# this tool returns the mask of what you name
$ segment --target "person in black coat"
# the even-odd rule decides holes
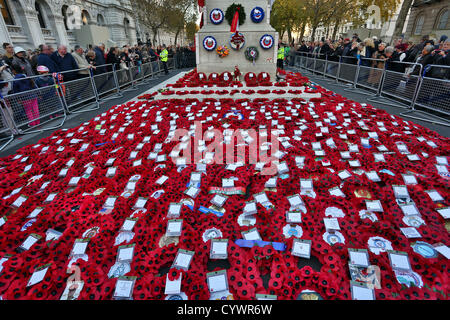
[[[126,66],[129,68],[131,65],[132,60],[131,60],[128,48],[124,47],[122,53],[120,54],[120,58],[121,62],[125,62]]]
[[[79,69],[78,65],[75,60],[71,54],[67,52],[67,47],[63,45],[59,45],[56,52],[52,54],[51,58],[57,65],[60,72],[63,72],[63,81],[69,81],[74,80],[78,78],[78,71],[72,72],[65,72],[66,71],[76,70]]]
[[[304,40],[302,40],[301,45],[297,51],[300,52],[307,52],[309,51],[307,46]]]
[[[385,49],[385,54],[387,58],[386,61],[386,67],[385,65],[386,70],[402,73],[406,70],[403,64],[399,63],[400,61],[400,55],[396,52],[394,47],[390,46]]]
[[[433,45],[428,45],[423,48],[422,53],[417,59],[416,62],[422,65],[423,66],[422,70],[422,74],[427,77],[431,75],[431,69],[426,68],[426,66],[434,64],[435,60],[435,56],[431,53],[435,50]],[[413,72],[413,75],[419,75],[420,69],[421,68],[416,67]]]
[[[324,41],[320,41],[319,46],[320,47],[318,53],[319,51],[319,56],[321,59],[325,59],[326,56],[330,53],[330,49],[329,45],[325,42]]]
[[[351,43],[349,38],[345,38],[342,47],[342,52],[341,56],[344,57],[352,56],[351,55],[352,43]],[[353,61],[354,59],[343,58],[343,62],[346,63],[351,63],[352,59]]]
[[[112,64],[114,67],[115,65],[115,70],[120,70],[120,59],[118,56],[116,47],[111,47],[107,55],[106,62],[108,64]],[[111,70],[108,71],[112,71],[112,67],[111,66]]]
[[[100,44],[94,48],[95,56],[95,65],[100,67],[97,67],[96,72],[98,74],[107,72],[107,68],[102,65],[105,65],[106,64],[105,55],[105,45],[102,43]]]
[[[49,70],[50,73],[55,73],[60,71],[58,66],[55,62],[55,61],[51,59],[51,54],[48,46],[44,44],[40,45],[39,48],[40,53],[37,57],[37,66],[46,66]]]

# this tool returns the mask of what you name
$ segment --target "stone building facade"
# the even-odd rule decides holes
[[[129,0],[0,0],[1,15],[0,20],[0,43],[8,42],[26,49],[34,49],[40,44],[46,43],[51,45],[64,44],[71,47],[80,41],[80,30],[82,30],[81,35],[86,36],[82,33],[96,33],[95,30],[104,30],[109,43],[119,46],[137,43],[136,26],[135,20],[131,5]],[[71,18],[75,15],[71,12],[79,12],[77,21],[82,23],[81,29],[72,28]],[[73,5],[77,6],[78,10],[73,10]],[[95,38],[95,34],[91,34],[91,38]]]
[[[450,10],[450,0],[415,0],[410,12],[409,18],[405,35],[406,38],[414,42],[419,42],[423,35],[428,35],[432,38],[436,38],[438,40],[442,35],[446,35],[450,37],[450,22],[449,18]]]

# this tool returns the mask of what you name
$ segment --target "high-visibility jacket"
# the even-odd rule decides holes
[[[285,47],[285,56],[288,56],[291,48],[289,47]]]
[[[279,59],[284,60],[285,54],[284,48],[279,48],[278,51],[277,59]]]
[[[161,61],[163,62],[167,62],[168,60],[168,53],[167,49],[164,49],[160,54]]]

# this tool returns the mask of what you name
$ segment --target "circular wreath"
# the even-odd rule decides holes
[[[236,10],[239,10],[239,25],[243,25],[245,22],[246,16],[244,7],[240,4],[233,3],[232,5],[228,7],[225,14],[225,18],[228,22],[231,27],[232,23]]]
[[[260,7],[255,7],[251,12],[251,18],[254,23],[258,23],[262,22],[265,16],[265,14],[264,10]]]
[[[217,46],[217,42],[215,38],[211,36],[206,36],[203,41],[203,45],[204,49],[208,51],[212,51],[215,50],[216,46]]]
[[[211,9],[210,15],[210,19],[213,24],[217,25],[222,23],[224,18],[224,16],[223,11],[217,8],[216,8],[212,10]]]
[[[227,71],[223,72],[220,76],[220,80],[223,82],[229,83],[233,81],[233,74],[230,72]]]
[[[267,50],[272,48],[274,44],[274,40],[273,36],[269,35],[270,34],[266,34],[262,36],[260,40],[260,45],[263,49]]]
[[[257,48],[253,46],[246,48],[245,55],[246,59],[250,61],[255,61],[257,60],[259,56],[259,52]]]

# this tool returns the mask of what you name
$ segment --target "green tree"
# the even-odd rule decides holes
[[[162,2],[158,0],[135,0],[134,5],[137,15],[139,20],[142,24],[150,29],[152,33],[152,43],[155,44],[158,32],[167,22],[170,12],[169,8]]]
[[[199,26],[196,24],[195,20],[191,20],[193,21],[188,21],[185,28],[187,40],[194,41],[195,37],[195,35],[198,31],[199,30]]]
[[[282,38],[287,31],[289,43],[291,43],[292,39],[292,35],[293,31],[298,31],[304,29],[306,27],[307,21],[306,0],[277,0],[274,4],[272,9],[271,18],[271,24],[280,34]]]
[[[364,25],[369,17],[373,17],[377,22],[384,22],[390,19],[394,15],[401,0],[301,0],[277,0],[274,4],[271,19],[272,26],[282,35],[286,32],[288,33],[289,41],[291,41],[291,34],[294,30],[300,32],[300,41],[303,37],[303,34],[306,27],[312,30],[311,39],[315,40],[316,31],[318,27],[323,26],[329,30],[333,26],[333,31],[332,38],[335,39],[338,28],[343,24],[351,22],[355,28]]]
[[[168,17],[165,26],[167,30],[175,33],[175,46],[177,43],[179,35],[185,28],[187,22],[196,19],[196,1],[192,0],[166,0],[166,4],[168,7]]]

